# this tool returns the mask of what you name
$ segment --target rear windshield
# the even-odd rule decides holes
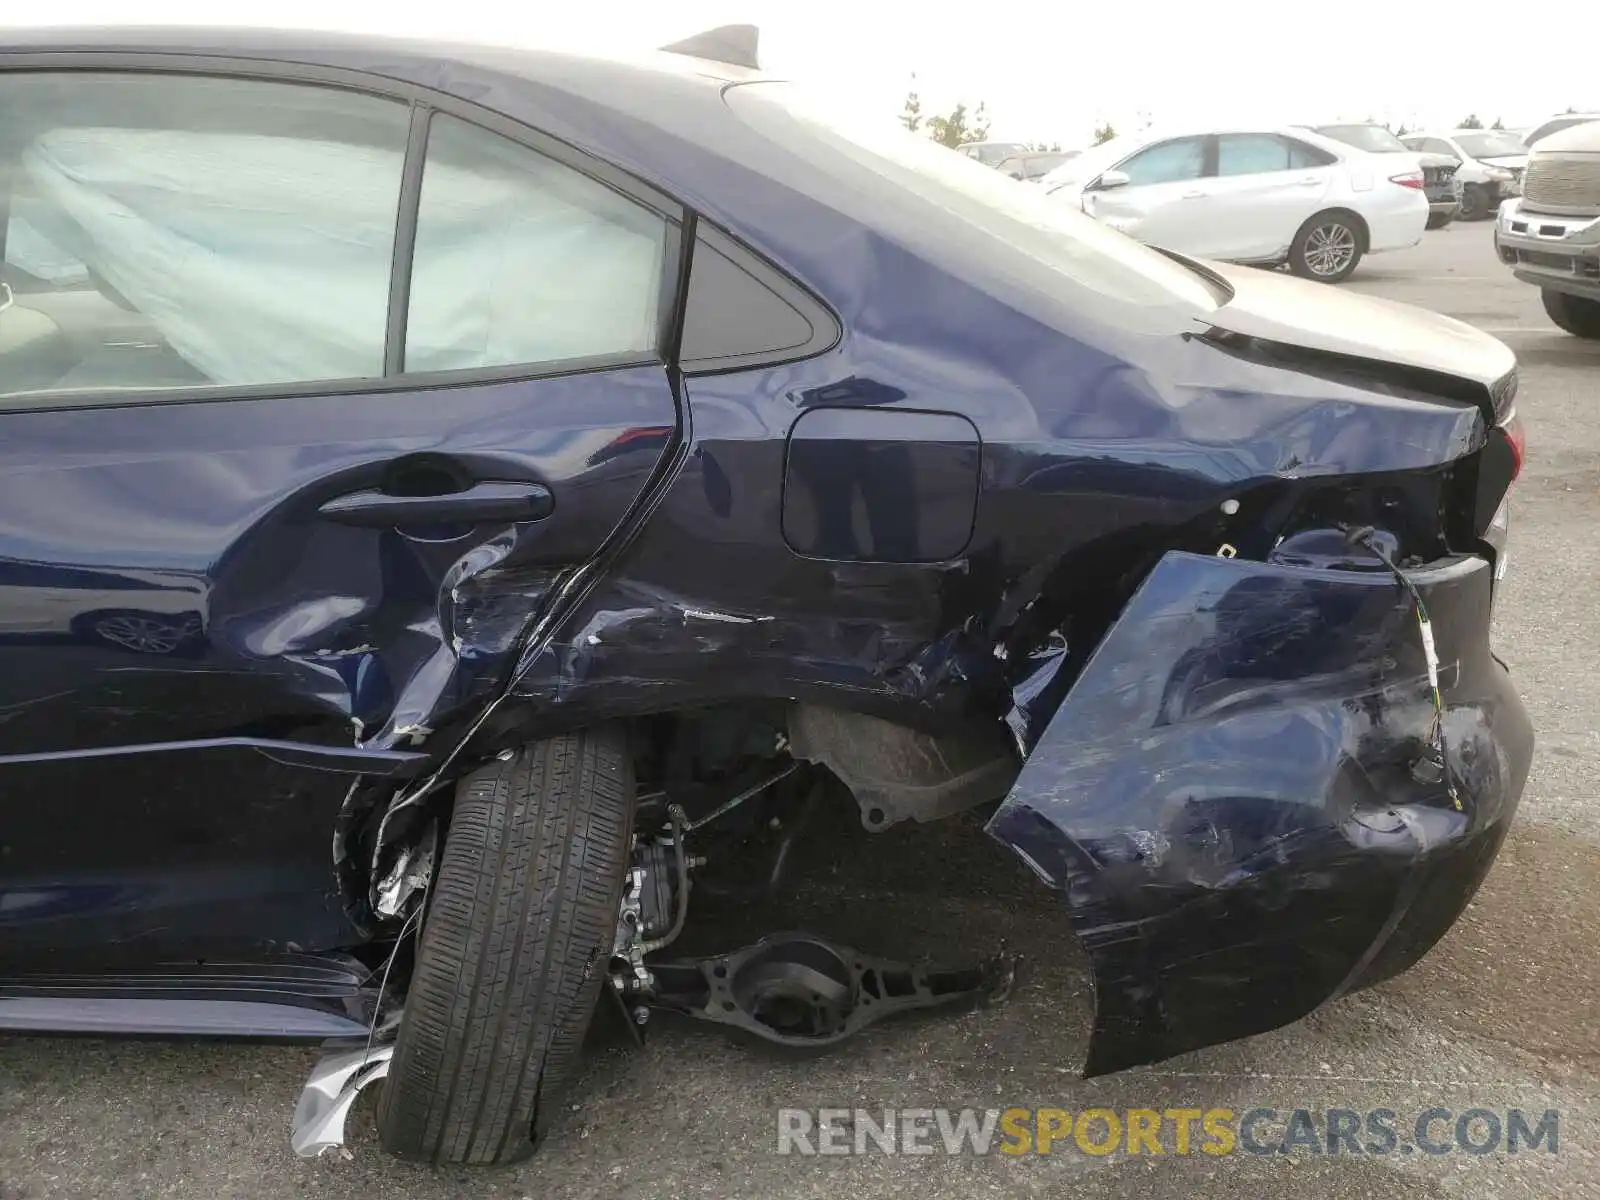
[[[1478,159],[1526,154],[1527,148],[1523,142],[1513,134],[1501,131],[1459,132],[1454,135],[1457,143],[1468,156]]]
[[[1382,126],[1362,124],[1315,127],[1316,131],[1322,135],[1363,150],[1376,153],[1404,152],[1407,148],[1397,136]]]
[[[846,215],[915,250],[922,257],[1028,311],[1039,313],[1039,306],[1023,303],[1019,293],[1033,293],[1056,309],[1065,301],[1082,315],[1147,332],[1177,332],[1191,327],[1195,315],[1212,312],[1229,298],[1199,274],[1088,217],[1071,204],[1048,198],[1040,187],[1023,184],[960,153],[890,124],[863,121],[800,87],[786,82],[755,82],[729,88],[726,102],[746,123],[804,161],[810,169],[798,185]],[[1106,298],[1122,302],[1127,311],[1110,310]]]
[[[1077,152],[1048,152],[1033,155],[1019,156],[1002,165],[1002,169],[1011,166],[1019,168],[1023,178],[1030,180],[1040,179],[1051,171],[1069,161],[1075,156]]]

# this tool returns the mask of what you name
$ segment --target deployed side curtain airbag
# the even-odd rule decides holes
[[[343,142],[238,133],[66,127],[41,134],[23,155],[24,172],[40,203],[30,214],[42,235],[81,261],[98,288],[144,315],[181,357],[216,384],[235,385],[381,376],[389,285],[403,153]],[[406,370],[417,371],[552,361],[651,348],[661,254],[661,231],[636,220],[624,225],[544,184],[538,171],[484,173],[429,161],[416,249]],[[594,184],[617,206],[627,202]]]

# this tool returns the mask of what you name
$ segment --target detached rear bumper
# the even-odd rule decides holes
[[[1529,768],[1533,735],[1525,709],[1487,644],[1493,569],[1482,557],[1452,558],[1409,573],[1429,609],[1442,668],[1446,741],[1460,809],[1440,785],[1419,784],[1411,773],[1434,717],[1412,599],[1386,571],[1317,570],[1173,552],[1163,558],[1112,626],[1040,739],[989,829],[1061,895],[1094,964],[1098,1008],[1085,1073],[1102,1074],[1288,1024],[1329,999],[1396,974],[1419,959],[1456,919],[1488,870],[1514,812]]]

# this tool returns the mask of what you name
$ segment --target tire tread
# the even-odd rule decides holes
[[[614,728],[575,732],[525,746],[509,759],[494,761],[463,781],[424,924],[394,1060],[379,1102],[378,1123],[384,1147],[405,1157],[441,1163],[514,1162],[530,1153],[555,1097],[569,1082],[596,1001],[615,925],[632,824],[633,779],[625,738]]]

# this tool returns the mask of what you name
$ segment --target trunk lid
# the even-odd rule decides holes
[[[1332,355],[1398,365],[1476,383],[1492,398],[1497,415],[1503,416],[1501,394],[1516,365],[1515,355],[1497,339],[1461,321],[1411,306],[1260,270],[1217,263],[1205,264],[1233,287],[1233,299],[1203,320],[1210,328]]]

